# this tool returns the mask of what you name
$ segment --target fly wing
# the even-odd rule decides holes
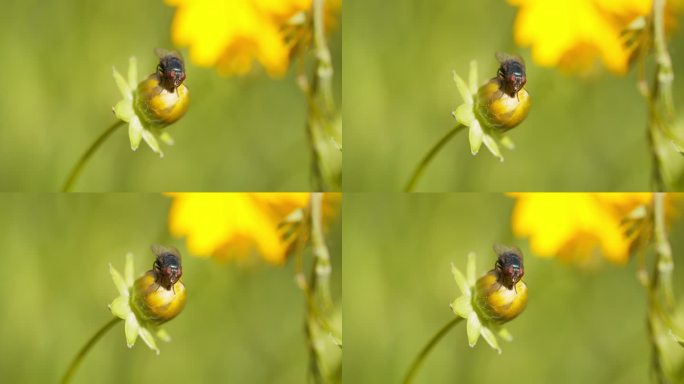
[[[494,243],[493,248],[495,252],[498,256],[501,256],[505,254],[512,253],[518,256],[522,259],[523,257],[522,251],[519,248],[515,246],[509,246],[501,244],[495,244]]]
[[[181,259],[181,257],[180,253],[178,249],[172,246],[165,246],[157,244],[152,244],[151,248],[153,252],[156,256],[160,256],[169,253]]]
[[[183,61],[183,57],[182,57],[181,53],[175,50],[168,50],[161,48],[155,48],[154,52],[160,59],[168,56],[172,56],[177,58]]]
[[[503,63],[507,61],[514,61],[518,62],[522,65],[525,66],[525,62],[523,58],[522,57],[518,55],[510,54],[503,52],[496,52],[495,55],[496,59],[501,63]]]

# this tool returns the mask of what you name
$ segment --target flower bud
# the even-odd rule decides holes
[[[189,95],[187,87],[183,84],[170,91],[161,86],[158,73],[153,73],[137,85],[137,91],[135,94],[135,104],[136,114],[148,124],[155,127],[160,128],[166,127],[181,118],[187,110],[189,105]]]
[[[519,315],[525,308],[527,303],[528,293],[526,284],[521,280],[517,281],[510,290],[502,282],[502,277],[497,270],[491,270],[476,281],[473,301],[476,311],[485,319],[492,323],[500,325],[513,319]]]
[[[184,307],[186,302],[186,292],[184,284],[179,280],[167,290],[157,282],[154,272],[150,270],[136,280],[133,285],[131,303],[134,309],[141,318],[154,324],[159,325],[172,319],[180,313]]]
[[[520,124],[527,116],[530,106],[530,100],[528,92],[523,88],[519,90],[511,96],[504,91],[504,86],[499,78],[495,77],[483,85],[478,89],[475,108],[478,119],[484,125],[495,129],[499,129],[503,132],[508,130]]]

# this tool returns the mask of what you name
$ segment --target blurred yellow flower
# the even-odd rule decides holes
[[[626,43],[626,37],[622,34],[628,26],[639,17],[649,15],[653,0],[507,0],[511,4],[520,8],[514,23],[514,39],[519,46],[532,46],[532,59],[541,66],[555,67],[574,72],[585,72],[593,66],[595,59],[599,58],[607,69],[617,74],[623,74],[627,71],[632,50]],[[677,5],[668,0],[668,13],[673,16]]]
[[[193,255],[206,257],[211,256],[221,260],[244,260],[254,249],[268,262],[278,264],[284,262],[291,240],[286,239],[280,226],[291,213],[308,206],[310,193],[172,193],[173,200],[169,215],[169,225],[171,234],[175,236],[187,236],[187,248]],[[339,200],[339,194],[326,194],[324,201],[330,203]],[[328,208],[324,214],[333,212]]]
[[[288,36],[288,27],[306,20],[304,12],[309,12],[313,0],[165,0],[166,4],[177,7],[172,26],[172,37],[174,44],[181,46],[190,46],[190,60],[198,66],[215,67],[223,74],[233,74],[242,75],[251,71],[253,59],[258,60],[271,76],[282,76],[288,68],[291,49],[297,42]],[[331,4],[327,9],[339,9],[341,0],[326,1]]]
[[[514,234],[519,237],[529,237],[532,252],[540,256],[561,258],[570,261],[586,261],[597,247],[608,260],[618,263],[624,263],[628,261],[630,246],[634,238],[626,233],[622,221],[637,207],[650,204],[652,197],[651,193],[513,193],[516,201],[512,216],[512,223]]]

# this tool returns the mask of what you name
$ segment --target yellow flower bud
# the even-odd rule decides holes
[[[475,282],[475,253],[468,254],[467,278],[462,272],[452,265],[452,272],[462,294],[450,304],[455,315],[467,319],[467,331],[469,346],[474,346],[481,334],[491,347],[502,353],[494,333],[508,341],[512,340],[512,335],[501,326],[518,316],[525,309],[527,302],[527,287],[522,279],[525,273],[522,253],[518,247],[495,244],[494,249],[498,256],[495,267]]]
[[[512,96],[506,93],[500,78],[495,77],[478,89],[476,101],[476,110],[479,120],[485,125],[502,131],[506,131],[520,124],[526,117],[529,111],[530,105],[530,98],[528,92],[523,88],[519,90]]]
[[[187,110],[189,105],[189,93],[187,88],[184,84],[180,84],[175,90],[170,91],[166,89],[160,84],[159,75],[155,72],[138,84],[135,103],[135,107],[140,117],[146,120],[146,122],[159,128],[162,128],[171,124],[181,118]]]
[[[154,273],[151,269],[134,282],[132,294],[132,301],[133,307],[138,313],[140,317],[155,324],[161,324],[172,319],[180,313],[184,307],[186,302],[186,292],[184,284],[179,280],[168,290],[158,283]]]
[[[526,284],[520,279],[510,290],[501,281],[499,274],[496,270],[492,270],[477,280],[475,287],[475,294],[474,298],[476,310],[492,323],[502,324],[511,320],[518,316],[525,308],[527,303],[528,293]]]

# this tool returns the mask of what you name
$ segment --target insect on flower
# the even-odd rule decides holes
[[[183,58],[179,52],[175,51],[170,51],[158,48],[154,50],[160,60],[157,69],[157,75],[160,85],[169,92],[174,92],[182,84],[186,77]]]
[[[509,290],[514,288],[524,275],[523,256],[521,251],[517,247],[498,244],[494,244],[494,251],[499,256],[495,264],[495,269],[497,276],[497,281]]]
[[[156,259],[153,265],[153,272],[155,280],[155,283],[167,290],[170,290],[181,277],[182,273],[181,259],[180,252],[174,247],[167,247],[155,244],[151,247],[156,256]]]
[[[520,56],[507,54],[508,53],[498,52],[495,55],[500,64],[497,74],[502,91],[511,97],[517,96],[518,91],[522,89],[526,82],[526,77],[524,60]]]

